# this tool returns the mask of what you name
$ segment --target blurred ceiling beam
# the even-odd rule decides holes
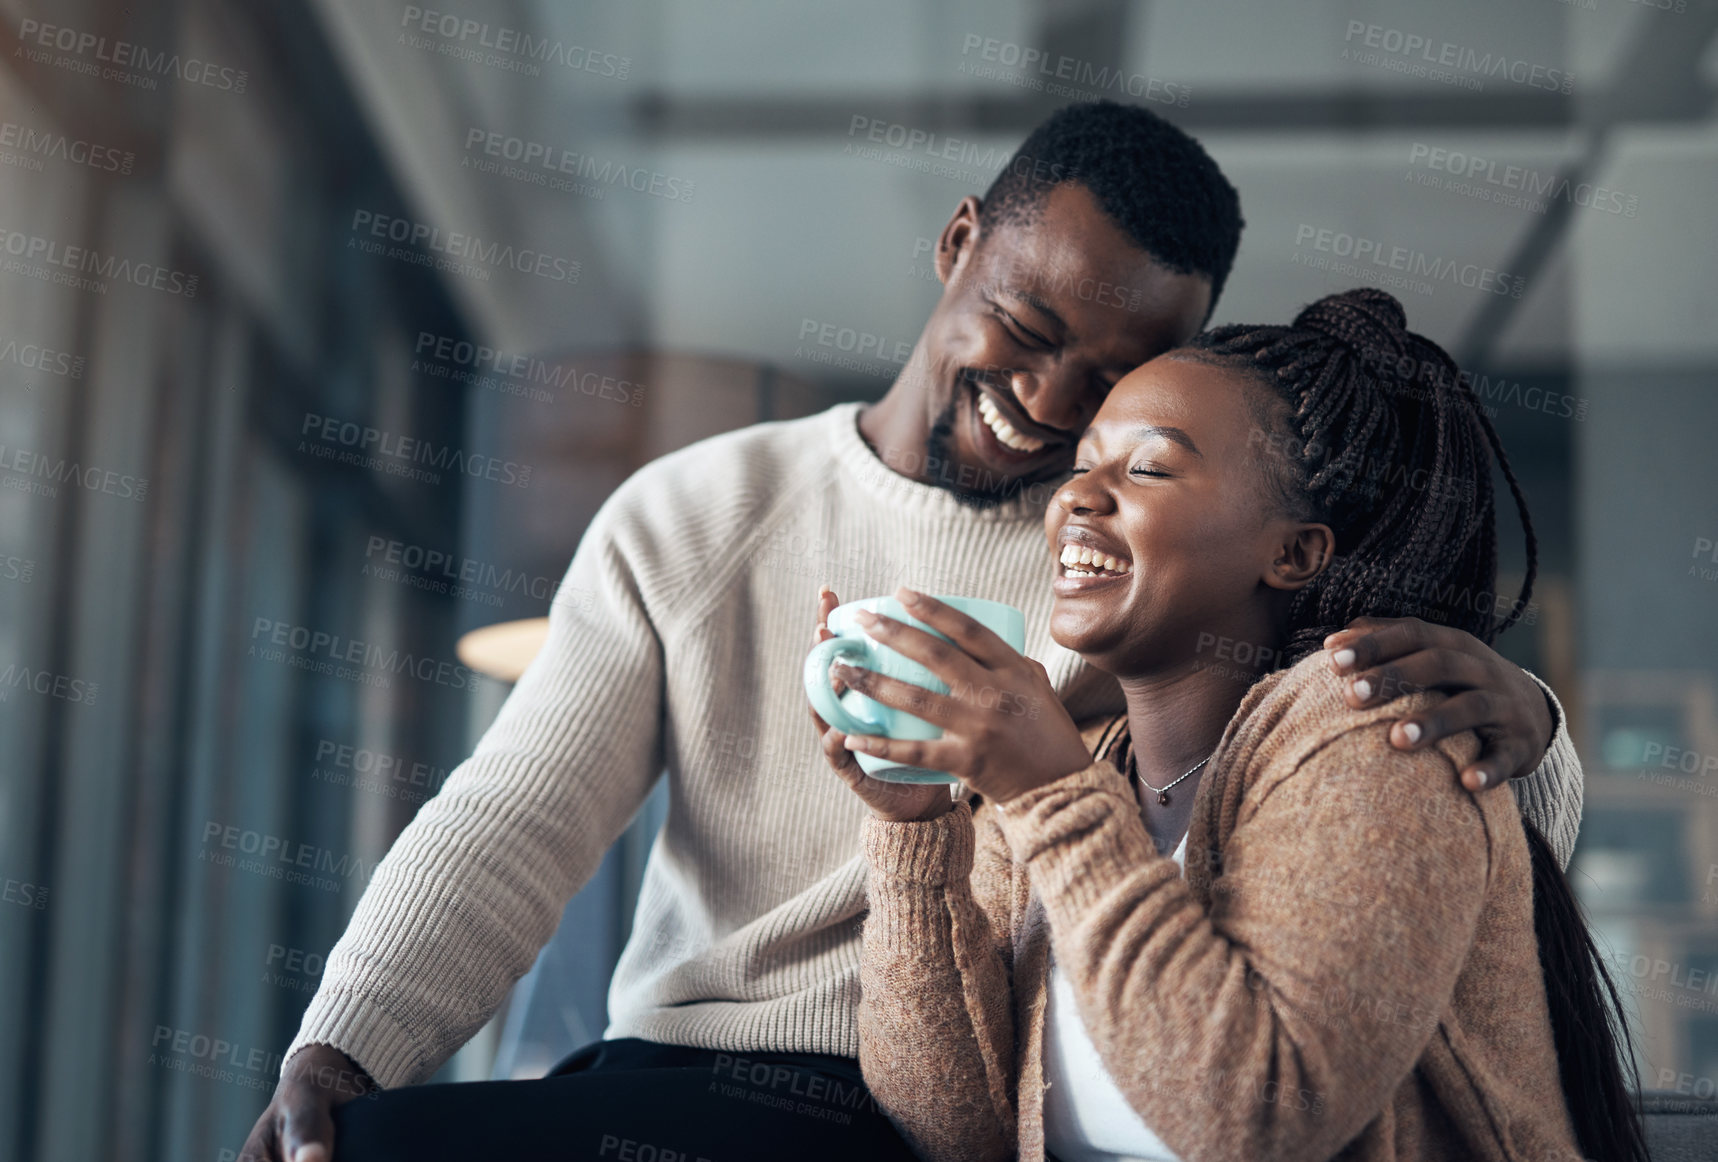
[[[1063,98],[1022,90],[1008,93],[892,94],[861,92],[840,96],[679,96],[657,92],[640,94],[628,107],[632,130],[655,143],[842,136],[857,114],[941,134],[1025,134],[1067,101]],[[1178,125],[1194,133],[1323,133],[1351,128],[1377,132],[1452,130],[1568,129],[1590,122],[1588,100],[1573,95],[1528,88],[1516,92],[1394,91],[1348,84],[1323,91],[1202,94],[1196,102],[1166,114]],[[1673,79],[1657,76],[1652,66],[1660,49],[1677,44],[1676,57],[1698,58],[1715,12],[1708,5],[1696,21],[1655,21],[1642,47],[1618,73],[1636,117],[1666,122],[1701,120],[1708,115],[1712,96],[1693,67],[1675,70]],[[1053,54],[1100,62],[1113,59],[1117,46],[1128,43],[1127,28],[1144,15],[1143,5],[1101,0],[1057,4],[1041,0],[1035,42]],[[1641,85],[1642,77],[1656,77],[1653,84]]]
[[[1710,116],[1714,96],[1702,85],[1701,62],[1718,26],[1718,4],[1694,5],[1677,20],[1649,20],[1613,74],[1625,81],[1581,100],[1579,126],[1588,131],[1584,152],[1559,170],[1558,178],[1573,187],[1601,172],[1609,155],[1613,130],[1620,124],[1702,120]],[[1507,260],[1499,266],[1530,284],[1551,264],[1573,220],[1576,207],[1571,198],[1550,199],[1543,214],[1535,218]],[[1459,364],[1468,368],[1485,366],[1523,302],[1506,295],[1487,295],[1454,351]]]
[[[838,97],[809,95],[720,97],[705,95],[681,97],[655,92],[637,96],[628,109],[632,129],[654,144],[838,136],[846,134],[854,116],[862,115],[942,134],[1003,134],[1023,136],[1067,101],[1038,94],[915,96],[861,93]],[[1511,93],[1430,92],[1398,93],[1351,88],[1320,93],[1269,93],[1207,96],[1167,114],[1175,123],[1193,133],[1232,132],[1326,133],[1348,129],[1375,131],[1565,129],[1581,124],[1583,107],[1572,95],[1534,90]],[[1696,121],[1705,115],[1711,99],[1703,93],[1658,111],[1657,120]]]
[[[586,215],[574,212],[535,213],[531,187],[514,188],[480,179],[460,166],[462,137],[472,125],[498,126],[522,137],[531,105],[546,98],[538,87],[521,88],[514,76],[399,47],[394,27],[372,7],[336,0],[307,0],[364,112],[379,151],[416,218],[454,232],[572,255],[582,266],[575,288],[577,301],[545,296],[545,282],[510,272],[483,281],[447,274],[441,279],[476,334],[498,347],[539,347],[544,302],[554,301],[559,311],[609,317],[605,326],[619,331],[628,306],[621,294],[587,291],[585,287],[624,287],[626,280],[604,268],[604,253]],[[543,34],[539,13],[514,2],[500,11],[518,28]]]

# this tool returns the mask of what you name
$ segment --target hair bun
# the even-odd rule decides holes
[[[1304,308],[1294,320],[1294,328],[1315,330],[1374,358],[1406,353],[1410,339],[1404,310],[1400,302],[1387,292],[1372,288],[1359,288],[1321,299]]]

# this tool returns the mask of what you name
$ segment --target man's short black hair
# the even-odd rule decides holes
[[[1105,100],[1066,106],[1035,128],[985,194],[979,222],[986,230],[997,223],[1030,224],[1051,188],[1072,180],[1090,191],[1111,220],[1157,262],[1178,273],[1200,273],[1210,278],[1213,310],[1232,266],[1243,226],[1238,194],[1197,140],[1147,109]]]

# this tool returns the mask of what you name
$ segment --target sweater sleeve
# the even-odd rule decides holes
[[[1016,1133],[1012,1078],[1014,1045],[1011,992],[1004,963],[992,941],[992,928],[971,891],[974,833],[969,804],[961,802],[935,821],[898,823],[868,817],[863,826],[863,842],[868,861],[869,914],[864,924],[858,1018],[861,1069],[874,1097],[921,1158],[936,1162],[987,1162],[1014,1158]]]
[[[1560,702],[1547,684],[1529,672],[1544,692],[1553,710],[1555,727],[1551,745],[1538,768],[1527,776],[1509,781],[1508,785],[1521,812],[1543,835],[1562,868],[1567,870],[1578,836],[1584,800],[1584,771],[1568,731],[1566,715]]]
[[[1181,1157],[1208,1159],[1320,1159],[1332,1156],[1386,1106],[1433,1036],[1474,938],[1490,872],[1488,828],[1443,745],[1407,755],[1389,747],[1387,721],[1353,729],[1318,749],[1247,806],[1223,848],[1207,911],[1168,858],[1157,855],[1123,777],[1106,761],[1010,801],[1000,822],[1046,905],[1057,960],[1069,974],[1083,1019],[1118,1086],[1148,1125]],[[1351,810],[1382,784],[1397,796],[1434,797],[1415,812]]]
[[[343,936],[328,956],[325,974],[286,1056],[310,1044],[330,1044],[350,1057],[384,1088],[426,1080],[489,1019],[553,933],[567,899],[593,875],[603,855],[640,806],[663,765],[659,724],[662,701],[662,650],[627,552],[636,523],[625,516],[629,490],[623,487],[594,518],[550,607],[548,638],[473,751],[406,827],[377,866]]]

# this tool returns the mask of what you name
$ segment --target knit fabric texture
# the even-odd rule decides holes
[[[1043,662],[1076,721],[1118,713],[1124,706],[1116,683],[1049,639],[1053,559],[1043,537],[1043,488],[982,511],[960,503],[949,491],[903,477],[869,449],[857,430],[858,404],[846,404],[806,419],[764,424],[705,440],[648,464],[615,491],[592,520],[551,607],[549,637],[474,750],[416,815],[377,866],[287,1052],[318,1043],[339,1047],[386,1088],[424,1080],[486,1023],[553,933],[566,902],[592,875],[660,777],[669,780],[670,812],[646,865],[632,931],[610,984],[606,1035],[731,1051],[821,1052],[857,1057],[860,931],[867,905],[860,830],[868,810],[826,766],[810,721],[800,673],[812,640],[819,585],[828,582],[843,601],[890,594],[899,586],[1002,600],[1025,611],[1026,652]],[[1580,816],[1580,772],[1563,731],[1541,771],[1512,785],[1566,860]]]
[[[927,1160],[1044,1159],[1044,1020],[1050,953],[1070,978],[1081,1018],[1128,1104],[1178,1156],[1189,1159],[1575,1159],[1534,935],[1531,863],[1519,812],[1508,795],[1463,790],[1457,776],[1479,747],[1471,732],[1412,753],[1388,744],[1390,723],[1428,695],[1355,713],[1325,658],[1315,656],[1249,690],[1199,784],[1187,839],[1186,874],[1151,841],[1133,788],[1111,760],[1124,733],[1099,722],[1084,732],[1089,746],[1110,735],[1090,766],[1007,802],[1002,809],[969,797],[935,822],[864,824],[871,910],[864,932],[859,1019],[862,1069],[876,1099]]]

